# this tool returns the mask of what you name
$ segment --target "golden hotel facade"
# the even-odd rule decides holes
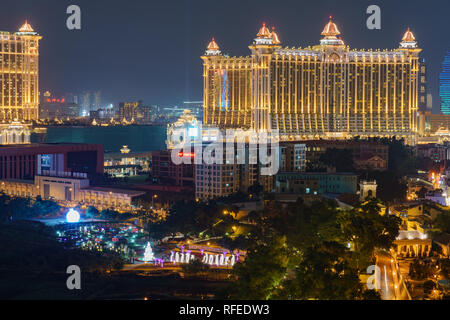
[[[39,70],[38,66],[39,52],[39,41],[42,37],[36,33],[27,21],[17,32],[13,33],[0,31],[0,122],[4,122],[8,123],[13,121],[28,122],[38,119],[39,93],[39,85],[38,78]]]
[[[244,57],[229,57],[222,54],[215,40],[211,41],[202,57],[204,66],[204,124],[228,128],[245,128],[260,131],[268,131],[279,130],[281,141],[296,141],[321,138],[328,139],[343,139],[359,136],[363,138],[370,137],[402,137],[409,143],[414,143],[417,132],[418,118],[418,99],[419,55],[421,51],[412,32],[408,30],[396,50],[351,50],[340,37],[340,32],[336,24],[330,20],[323,30],[320,45],[304,48],[282,48],[277,32],[269,30],[264,23],[250,47],[251,55]]]

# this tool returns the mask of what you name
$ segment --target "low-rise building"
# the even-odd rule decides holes
[[[188,164],[184,163],[176,165],[172,160],[172,150],[162,150],[160,151],[153,151],[151,156],[152,168],[152,174],[153,182],[162,185],[166,184],[178,186],[194,186],[194,165],[193,163],[194,155],[193,151],[186,155],[180,152],[179,157],[190,157],[193,162]]]
[[[61,172],[75,172],[86,173],[91,180],[98,176],[103,176],[104,164],[104,149],[103,145],[94,144],[58,143],[32,143],[30,144],[8,145],[0,145],[0,180],[33,180],[35,175],[42,174],[42,171]]]
[[[110,208],[121,211],[133,210],[133,199],[146,193],[144,191],[122,190],[111,188],[97,188],[90,185],[92,181],[102,180],[104,166],[103,145],[83,144],[24,144],[22,145],[0,145],[0,192],[13,196],[34,198],[39,196],[45,199],[54,200],[61,203],[93,205],[100,209]]]
[[[15,197],[25,197],[34,198],[38,196],[46,200],[51,200],[70,205],[75,205],[79,204],[87,206],[93,206],[100,210],[105,209],[111,209],[119,211],[131,211],[134,209],[133,202],[136,198],[145,195],[145,191],[130,190],[101,187],[91,187],[86,174],[65,172],[52,175],[36,175],[34,181],[30,180],[2,180],[0,183],[0,192]]]
[[[277,193],[314,194],[323,194],[327,193],[334,194],[343,194],[345,193],[356,194],[358,187],[358,176],[352,173],[305,173],[290,172],[286,173],[277,173],[275,180],[275,188]]]
[[[127,146],[123,146],[120,153],[106,153],[104,157],[104,168],[105,172],[114,177],[118,177],[137,176],[135,175],[150,173],[151,169],[152,157],[152,152],[142,153],[136,153],[132,152]]]
[[[389,147],[381,142],[368,140],[313,140],[301,142],[306,145],[306,158],[307,162],[314,163],[318,162],[323,154],[329,149],[349,150],[351,153],[356,166],[361,165],[366,165],[370,164],[374,165],[373,169],[380,170],[386,170],[389,159]]]
[[[388,166],[386,160],[377,155],[375,155],[368,153],[370,154],[365,154],[363,155],[359,158],[355,158],[354,161],[355,169],[362,170],[369,170],[382,171],[387,170]]]
[[[431,143],[427,144],[423,144],[417,145],[414,149],[416,157],[429,158],[434,161],[437,162],[445,161],[450,159],[450,148],[448,144],[449,143],[442,144],[434,143]]]
[[[404,258],[423,257],[429,257],[431,252],[432,246],[432,240],[428,238],[426,234],[421,233],[420,231],[414,230],[401,230],[398,237],[394,242],[396,254],[400,257]]]

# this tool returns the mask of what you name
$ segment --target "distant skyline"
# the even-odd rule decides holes
[[[331,14],[341,31],[343,40],[352,48],[396,49],[408,26],[413,31],[428,65],[428,81],[429,91],[433,96],[433,112],[440,112],[439,77],[444,56],[450,47],[448,13],[450,9],[450,2],[446,0],[435,0],[427,2],[420,0],[405,0],[389,1],[319,0],[310,2],[294,0],[264,1],[246,1],[184,0],[115,2],[104,0],[80,0],[76,2],[61,0],[3,0],[0,15],[0,30],[14,32],[27,20],[43,38],[40,47],[40,92],[48,90],[59,94],[101,90],[102,101],[116,104],[126,100],[142,100],[146,104],[171,105],[180,104],[185,100],[202,100],[202,62],[200,57],[213,36],[224,53],[234,56],[244,56],[249,54],[248,46],[253,40],[262,22],[275,26],[283,46],[306,46],[318,44],[321,32]],[[80,5],[82,13],[82,31],[71,31],[66,28],[66,7],[71,4]],[[382,30],[368,30],[366,26],[366,8],[373,4],[380,5],[382,12]]]

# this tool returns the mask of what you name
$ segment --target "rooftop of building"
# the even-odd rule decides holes
[[[25,184],[34,185],[34,180],[30,180],[14,179],[2,179],[1,181],[0,179],[0,183],[6,182],[9,183],[16,183]]]
[[[3,149],[7,149],[18,148],[22,149],[23,148],[29,148],[50,147],[54,147],[75,146],[102,146],[99,144],[79,143],[29,143],[27,144],[9,144],[1,145],[0,143],[0,150]]]
[[[398,211],[406,210],[417,207],[423,205],[423,203],[418,201],[414,202],[404,203],[396,204],[392,205],[391,209]]]
[[[299,47],[281,47],[279,38],[277,33],[272,28],[272,33],[264,22],[256,36],[254,46],[262,45],[274,48],[274,52],[275,56],[287,56],[291,55],[310,56],[319,56],[323,53],[323,49],[328,47],[333,48],[339,48],[343,51],[348,52],[348,56],[351,58],[367,57],[384,59],[389,58],[405,58],[405,52],[411,50],[415,52],[420,51],[417,46],[417,42],[413,33],[409,28],[401,39],[400,46],[395,49],[387,50],[389,49],[352,49],[344,43],[343,39],[340,37],[341,33],[337,24],[333,21],[333,17],[330,16],[330,20],[325,26],[321,34],[323,37],[320,41],[320,45],[309,46],[305,48]],[[209,56],[213,55],[217,59],[225,58],[228,59],[241,59],[244,57],[230,57],[226,55],[222,55],[218,49],[219,48],[214,39],[209,44],[205,55]]]
[[[305,140],[297,143],[309,145],[307,144],[322,145],[349,145],[353,146],[360,145],[371,145],[384,146],[389,147],[382,142],[383,141],[365,140]]]
[[[355,160],[357,161],[361,161],[376,160],[380,160],[385,161],[385,160],[377,155],[376,155],[372,153],[365,153],[360,156],[360,157]]]
[[[433,239],[434,241],[444,245],[450,245],[450,234],[445,233],[434,237]]]
[[[145,194],[147,192],[135,190],[121,189],[109,187],[87,187],[82,189],[81,190],[101,192],[112,193],[119,194],[123,194],[127,195],[131,197],[135,197],[140,196]]]
[[[132,152],[125,154],[124,154],[120,152],[107,152],[104,154],[104,158],[105,160],[118,159],[126,158],[145,157],[150,157],[152,156],[152,152],[151,151],[149,152]]]
[[[357,176],[357,174],[348,172],[338,172],[334,173],[324,172],[280,172],[276,175],[311,175],[330,176]]]
[[[23,36],[21,35],[32,36],[39,36],[37,32],[35,32],[35,31],[27,20],[26,20],[24,24],[21,26],[17,32],[1,31],[0,30],[0,34],[10,35]]]

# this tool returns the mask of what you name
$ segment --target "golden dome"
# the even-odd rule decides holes
[[[416,40],[415,36],[414,35],[410,30],[409,27],[408,29],[404,35],[402,39],[402,41],[407,42],[415,42]]]
[[[23,26],[22,24],[22,26],[19,30],[19,32],[34,32],[34,30],[28,22],[27,20]]]
[[[218,51],[219,49],[219,47],[217,43],[216,43],[214,38],[212,38],[212,41],[208,44],[207,49],[207,50],[214,51]]]
[[[277,34],[275,31],[275,29],[273,26],[272,29],[271,36],[273,44],[279,44],[281,43]]]
[[[271,33],[267,27],[265,21],[262,25],[262,26],[257,35],[258,38],[269,38],[271,37]]]
[[[330,21],[329,22],[325,27],[321,35],[326,36],[330,36],[334,37],[339,35],[341,34],[336,24],[331,20],[332,19],[330,16]]]

